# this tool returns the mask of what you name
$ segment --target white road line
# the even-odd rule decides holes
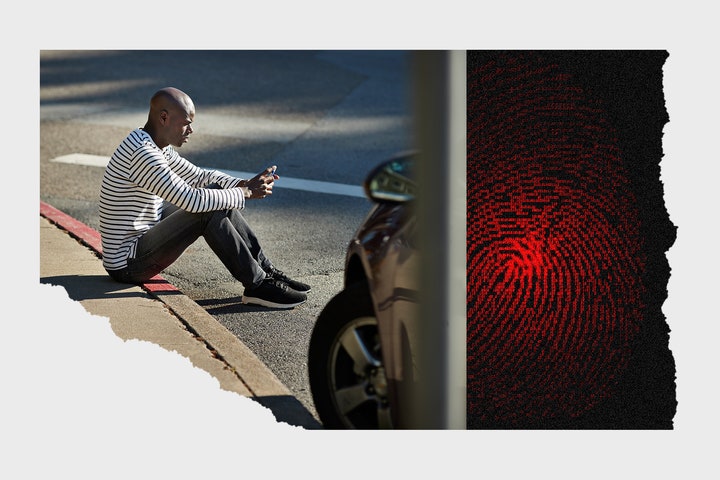
[[[109,161],[109,157],[94,155],[77,153],[56,157],[50,160],[51,162],[81,165],[97,167],[105,167]]]
[[[281,176],[281,179],[277,182],[276,188],[283,188],[320,193],[342,195],[361,198],[365,198],[364,189],[360,186],[295,178]],[[96,167],[105,167],[109,161],[109,157],[94,155],[76,153],[53,158],[51,162],[80,165]],[[232,176],[242,178],[252,178],[256,173],[217,169],[218,170]]]

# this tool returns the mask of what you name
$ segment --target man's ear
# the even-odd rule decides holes
[[[164,109],[160,111],[159,117],[161,125],[165,125],[167,123],[169,116],[168,110]]]

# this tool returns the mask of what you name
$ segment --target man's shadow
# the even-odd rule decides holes
[[[241,295],[227,298],[209,299],[202,299],[196,300],[197,304],[203,307],[206,311],[212,315],[217,315],[248,312],[261,312],[284,311],[286,310],[282,308],[260,306],[252,304],[242,304],[242,297]]]
[[[106,275],[59,275],[57,276],[40,277],[40,283],[60,286],[64,287],[71,299],[77,301],[96,299],[146,298],[151,296],[143,291],[131,290],[132,284],[119,284]]]

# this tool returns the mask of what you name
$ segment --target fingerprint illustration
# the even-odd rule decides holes
[[[488,61],[474,66],[468,71],[467,292],[468,415],[475,424],[514,427],[544,419],[578,417],[612,394],[631,357],[633,342],[640,329],[643,316],[644,287],[639,279],[645,266],[637,207],[615,132],[607,120],[602,103],[575,82],[572,76],[551,62],[542,62],[533,54],[496,54]]]

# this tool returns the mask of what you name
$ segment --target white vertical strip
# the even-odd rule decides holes
[[[466,180],[467,164],[467,103],[466,94],[467,72],[465,51],[454,51],[450,53],[449,64],[448,140],[449,188],[447,197],[448,239],[449,247],[447,285],[448,347],[448,407],[447,428],[466,429],[467,376],[467,299],[466,276],[467,272],[466,255],[467,184]]]
[[[465,192],[466,153],[465,94],[466,75],[464,51],[429,51],[415,53],[414,76],[417,137],[420,153],[418,169],[419,192],[417,202],[420,239],[421,273],[420,278],[421,304],[417,323],[419,343],[418,365],[420,377],[410,396],[404,398],[398,416],[398,422],[402,428],[423,429],[466,429],[466,345],[465,226],[466,207]]]

